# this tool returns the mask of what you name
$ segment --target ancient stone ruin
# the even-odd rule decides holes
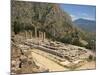
[[[76,65],[76,64],[80,64],[78,63],[84,60],[82,59],[86,59],[90,56],[88,55],[91,55],[95,57],[93,53],[92,55],[92,52],[88,52],[90,51],[86,49],[85,48],[72,45],[66,44],[59,42],[50,40],[46,38],[46,33],[41,31],[37,30],[37,28],[35,28],[35,34],[33,35],[32,31],[26,31],[22,33],[16,34],[18,35],[12,34],[11,45],[11,72],[17,74],[29,73],[44,72],[48,72],[49,70],[49,69],[41,65],[36,64],[39,63],[35,60],[35,56],[34,59],[31,54],[31,49],[35,48],[40,50],[51,54],[57,57],[59,57],[59,60],[64,60],[64,62],[60,61],[60,65],[64,65],[63,66],[68,68],[69,65],[71,66],[72,66],[72,63]],[[65,64],[68,63],[70,64],[68,65]],[[53,58],[55,58],[54,56]]]

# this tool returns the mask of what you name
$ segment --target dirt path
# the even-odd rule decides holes
[[[65,71],[65,70],[67,71],[70,70],[60,65],[53,61],[48,58],[44,57],[47,56],[49,56],[51,59],[52,57],[50,57],[50,55],[50,54],[43,51],[37,49],[33,49],[32,52],[33,59],[34,57],[38,63],[43,65],[43,67],[47,68],[51,71]],[[95,66],[95,61],[90,62],[84,63],[85,64],[80,67],[75,70],[78,70],[91,69],[95,69],[96,65]]]
[[[32,52],[33,59],[34,57],[37,61],[38,62],[43,65],[51,71],[63,71],[68,70],[62,66],[61,66],[55,62],[45,57],[34,52]]]
[[[96,62],[94,61],[90,62],[88,62],[82,66],[78,68],[78,70],[82,69],[80,70],[84,69],[82,70],[87,69],[95,69],[96,67]]]

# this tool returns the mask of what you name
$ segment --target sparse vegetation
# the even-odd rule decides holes
[[[35,3],[19,1],[12,1],[12,12],[13,10],[11,17],[12,15],[12,28],[13,30],[11,31],[16,33],[14,34],[18,34],[19,32],[28,31],[26,30],[31,30],[32,32],[34,31],[34,27],[37,27],[38,30],[45,31],[47,35],[47,37],[53,40],[62,41],[60,42],[71,44],[80,46],[84,47],[84,45],[80,42],[80,39],[82,39],[88,42],[88,45],[85,46],[87,48],[96,50],[95,49],[95,41],[93,42],[89,41],[87,41],[93,37],[87,34],[89,33],[84,32],[83,30],[79,30],[78,28],[73,27],[73,23],[69,14],[64,12],[59,6],[60,5],[48,3],[47,4],[45,3]]]
[[[96,59],[97,58],[92,55],[88,55],[90,56],[87,58],[87,61],[92,62],[90,61],[95,61]]]

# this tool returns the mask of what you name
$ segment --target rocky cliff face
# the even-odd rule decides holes
[[[73,26],[72,21],[70,15],[66,13],[60,8],[58,4],[46,3],[30,2],[16,1],[12,1],[12,12],[11,17],[12,15],[12,22],[11,20],[12,26],[12,31],[13,31],[17,33],[21,31],[28,30],[34,30],[34,27],[36,27],[39,29],[37,30],[45,31],[48,37],[50,37],[58,39],[58,38],[61,39],[67,36],[67,35],[77,31]]]
[[[53,40],[59,41],[65,43],[81,46],[84,46],[83,43],[80,42],[80,39],[85,41],[89,43],[92,40],[88,41],[90,38],[91,40],[91,35],[84,31],[74,26],[74,25],[69,14],[64,12],[59,6],[59,4],[51,3],[47,3],[31,2],[19,1],[15,1],[13,0],[12,2],[11,9],[12,13],[11,14],[11,26],[12,32],[16,33],[14,34],[19,34],[20,32],[29,31],[29,30],[32,31],[32,34],[35,35],[35,28],[37,28],[37,31],[41,31],[46,33],[46,37]],[[95,36],[94,34],[93,36]]]

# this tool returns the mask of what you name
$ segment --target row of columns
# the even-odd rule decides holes
[[[45,38],[45,32],[43,32],[39,31],[39,38],[43,40],[44,42]]]
[[[25,39],[29,38],[32,39],[33,38],[32,33],[31,31],[27,32],[26,30],[25,33]]]
[[[38,38],[44,41],[46,37],[46,36],[45,32],[44,32],[37,30],[36,26],[35,28],[35,32],[34,30],[35,33],[34,34],[35,38]],[[32,31],[25,31],[25,38],[27,39],[28,38],[32,39],[33,37]]]

